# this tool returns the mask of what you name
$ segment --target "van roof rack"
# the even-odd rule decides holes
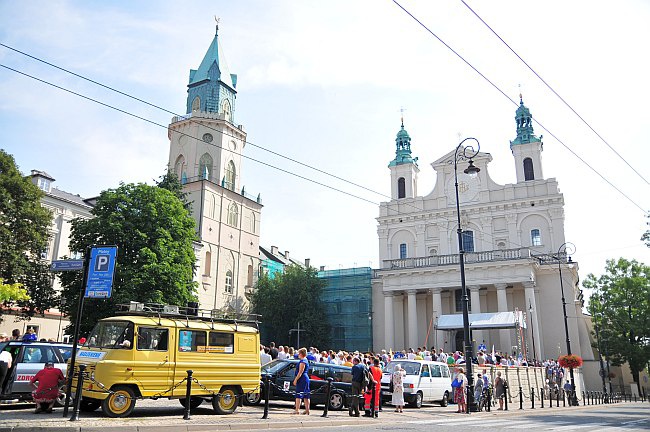
[[[173,305],[169,305],[154,303],[132,302],[128,304],[118,304],[117,307],[116,315],[133,315],[163,318],[174,318],[188,320],[208,322],[218,322],[238,324],[254,324],[259,331],[259,324],[261,315],[257,314],[225,311],[218,309],[199,309],[198,307],[188,306],[184,307]]]

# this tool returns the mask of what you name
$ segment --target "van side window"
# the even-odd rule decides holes
[[[432,365],[430,366],[431,370],[431,373],[432,377],[442,377],[440,365]]]
[[[450,375],[448,367],[444,366],[441,366],[442,374],[443,377],[450,377]]]
[[[211,331],[209,334],[209,352],[218,353],[234,353],[234,334],[230,333],[219,332],[215,332]]]
[[[137,350],[148,350],[167,351],[168,347],[168,329],[147,327],[139,327],[137,337]]]
[[[430,377],[429,368],[427,364],[423,364],[422,366],[421,375],[423,377]]]
[[[206,331],[180,330],[179,332],[178,351],[185,352],[205,352],[206,346]]]

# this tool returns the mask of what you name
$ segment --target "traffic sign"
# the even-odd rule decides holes
[[[84,262],[83,260],[54,260],[51,264],[51,271],[73,271],[82,270]]]
[[[117,246],[98,246],[91,249],[86,287],[84,297],[89,298],[107,298],[111,297],[114,272],[115,268],[117,252]]]

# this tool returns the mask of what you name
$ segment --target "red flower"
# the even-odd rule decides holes
[[[580,356],[576,355],[563,355],[558,358],[558,362],[562,367],[567,368],[576,368],[582,366],[583,362],[583,360]]]

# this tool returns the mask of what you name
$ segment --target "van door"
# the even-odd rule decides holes
[[[144,391],[151,392],[159,392],[164,391],[170,388],[172,384],[173,373],[173,360],[170,354],[170,329],[163,327],[138,326],[136,333],[136,346],[134,366],[134,376],[141,384]]]
[[[445,383],[446,379],[442,377],[442,373],[441,366],[436,364],[431,364],[430,367],[432,378],[432,400],[437,401],[442,400],[445,390]]]
[[[430,370],[428,364],[424,363],[422,366],[420,373],[420,383],[419,388],[422,392],[423,396],[423,401],[427,401],[431,400],[432,396],[432,382]]]

